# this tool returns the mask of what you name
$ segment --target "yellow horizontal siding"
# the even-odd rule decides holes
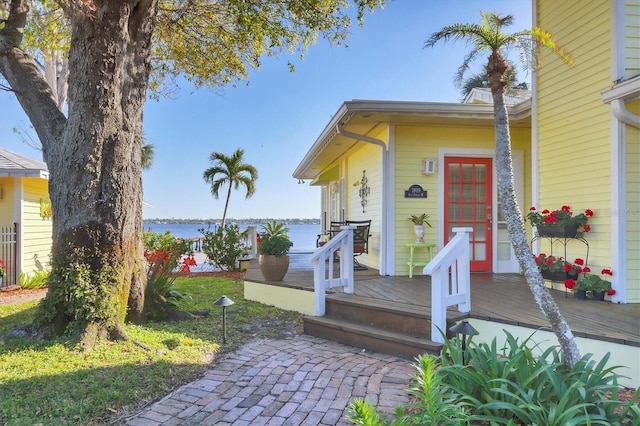
[[[495,135],[493,124],[484,127],[466,126],[395,126],[395,184],[394,197],[396,224],[395,235],[395,251],[394,256],[397,275],[408,275],[408,249],[405,244],[415,242],[414,225],[408,218],[414,214],[428,213],[432,228],[425,227],[425,242],[437,243],[437,231],[440,220],[438,216],[438,200],[441,195],[438,191],[438,173],[443,173],[442,165],[438,163],[435,175],[424,175],[422,171],[424,158],[438,158],[439,148],[474,149],[495,150]],[[512,149],[525,151],[524,166],[525,164],[524,176],[530,176],[530,129],[511,129]],[[427,198],[404,198],[404,192],[413,184],[419,184],[427,193]],[[525,200],[531,199],[529,179],[525,183]],[[525,210],[529,206],[520,206]]]
[[[35,178],[25,178],[23,183],[24,189],[23,214],[23,222],[21,227],[21,231],[23,235],[23,252],[22,273],[29,273],[35,270],[47,269],[50,261],[50,257],[52,241],[52,220],[40,217],[40,199],[44,198],[48,198],[48,190],[47,181]]]
[[[625,63],[624,78],[626,79],[640,74],[640,0],[626,0],[625,11]]]
[[[375,268],[379,268],[380,256],[380,219],[382,215],[382,184],[381,149],[378,145],[366,144],[349,154],[347,161],[347,173],[345,187],[347,204],[346,209],[346,220],[372,220],[368,244],[369,252],[358,257],[360,262]],[[371,192],[366,198],[367,202],[363,212],[359,191],[361,187],[359,184],[363,175],[363,169]],[[358,185],[354,186],[357,181]]]
[[[640,303],[640,129],[626,125],[626,209],[624,216],[627,225],[626,234],[627,251],[626,256],[627,294],[627,301],[631,303]],[[628,106],[630,110],[634,110],[637,115],[640,108],[640,101],[636,101]]]
[[[0,177],[0,187],[2,191],[2,198],[0,201],[0,226],[6,226],[11,225],[15,222],[14,213],[15,210],[14,205],[15,196],[14,189],[14,178],[8,178]]]
[[[553,210],[569,204],[576,213],[588,208],[595,211],[595,215],[589,222],[593,231],[585,235],[589,245],[589,264],[594,271],[611,266],[611,153],[610,106],[602,102],[600,93],[611,86],[610,71],[611,58],[610,37],[610,2],[591,2],[538,0],[538,25],[552,33],[556,41],[570,52],[575,61],[573,66],[569,67],[556,57],[547,52],[541,52],[537,83],[539,134],[540,208]],[[567,258],[583,257],[585,253],[581,247],[572,245],[568,249]]]

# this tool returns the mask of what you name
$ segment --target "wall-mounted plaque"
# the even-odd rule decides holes
[[[427,198],[427,191],[423,189],[420,185],[414,184],[415,185],[411,185],[409,189],[405,191],[405,198]]]

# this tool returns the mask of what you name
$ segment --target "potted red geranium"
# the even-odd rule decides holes
[[[534,205],[529,210],[527,218],[536,229],[538,236],[562,237],[573,238],[590,231],[590,227],[587,222],[594,214],[591,209],[587,209],[582,213],[576,214],[571,210],[570,206],[564,205],[560,209],[551,211],[546,209],[539,212]]]
[[[611,296],[616,293],[615,289],[611,288],[611,282],[604,277],[613,275],[612,271],[607,268],[603,268],[600,273],[602,276],[590,273],[591,271],[589,267],[585,266],[580,272],[577,280],[571,278],[566,280],[564,284],[566,288],[573,291],[577,299],[585,299],[604,300],[605,295]]]
[[[535,261],[543,278],[553,281],[562,282],[569,278],[577,278],[581,269],[580,265],[584,264],[583,259],[576,259],[574,262],[575,264],[568,262],[562,257],[556,257],[552,255],[547,255],[542,253],[535,257]]]

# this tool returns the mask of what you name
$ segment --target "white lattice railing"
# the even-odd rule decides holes
[[[353,247],[353,230],[357,226],[351,225],[341,227],[342,231],[332,238],[322,246],[316,250],[311,257],[314,267],[314,277],[315,311],[315,316],[325,316],[326,289],[343,286],[345,293],[354,293],[354,270]],[[334,259],[339,259],[338,267],[336,269]]]
[[[470,257],[469,234],[474,230],[470,228],[452,228],[456,235],[423,269],[423,273],[431,276],[431,295],[432,299],[431,328],[431,340],[440,343],[444,343],[441,332],[446,332],[446,313],[449,306],[458,305],[458,312],[469,312],[471,308],[470,295]]]

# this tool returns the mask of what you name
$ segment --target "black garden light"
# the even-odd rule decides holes
[[[226,307],[229,306],[233,305],[235,302],[231,300],[231,299],[224,295],[217,299],[214,303],[214,305],[223,307],[222,308],[222,314],[223,336],[223,344],[226,344]]]
[[[457,335],[462,335],[461,341],[462,357],[462,362],[465,366],[465,356],[467,336],[479,335],[479,332],[475,328],[470,325],[468,321],[464,320],[449,328],[449,330]]]

